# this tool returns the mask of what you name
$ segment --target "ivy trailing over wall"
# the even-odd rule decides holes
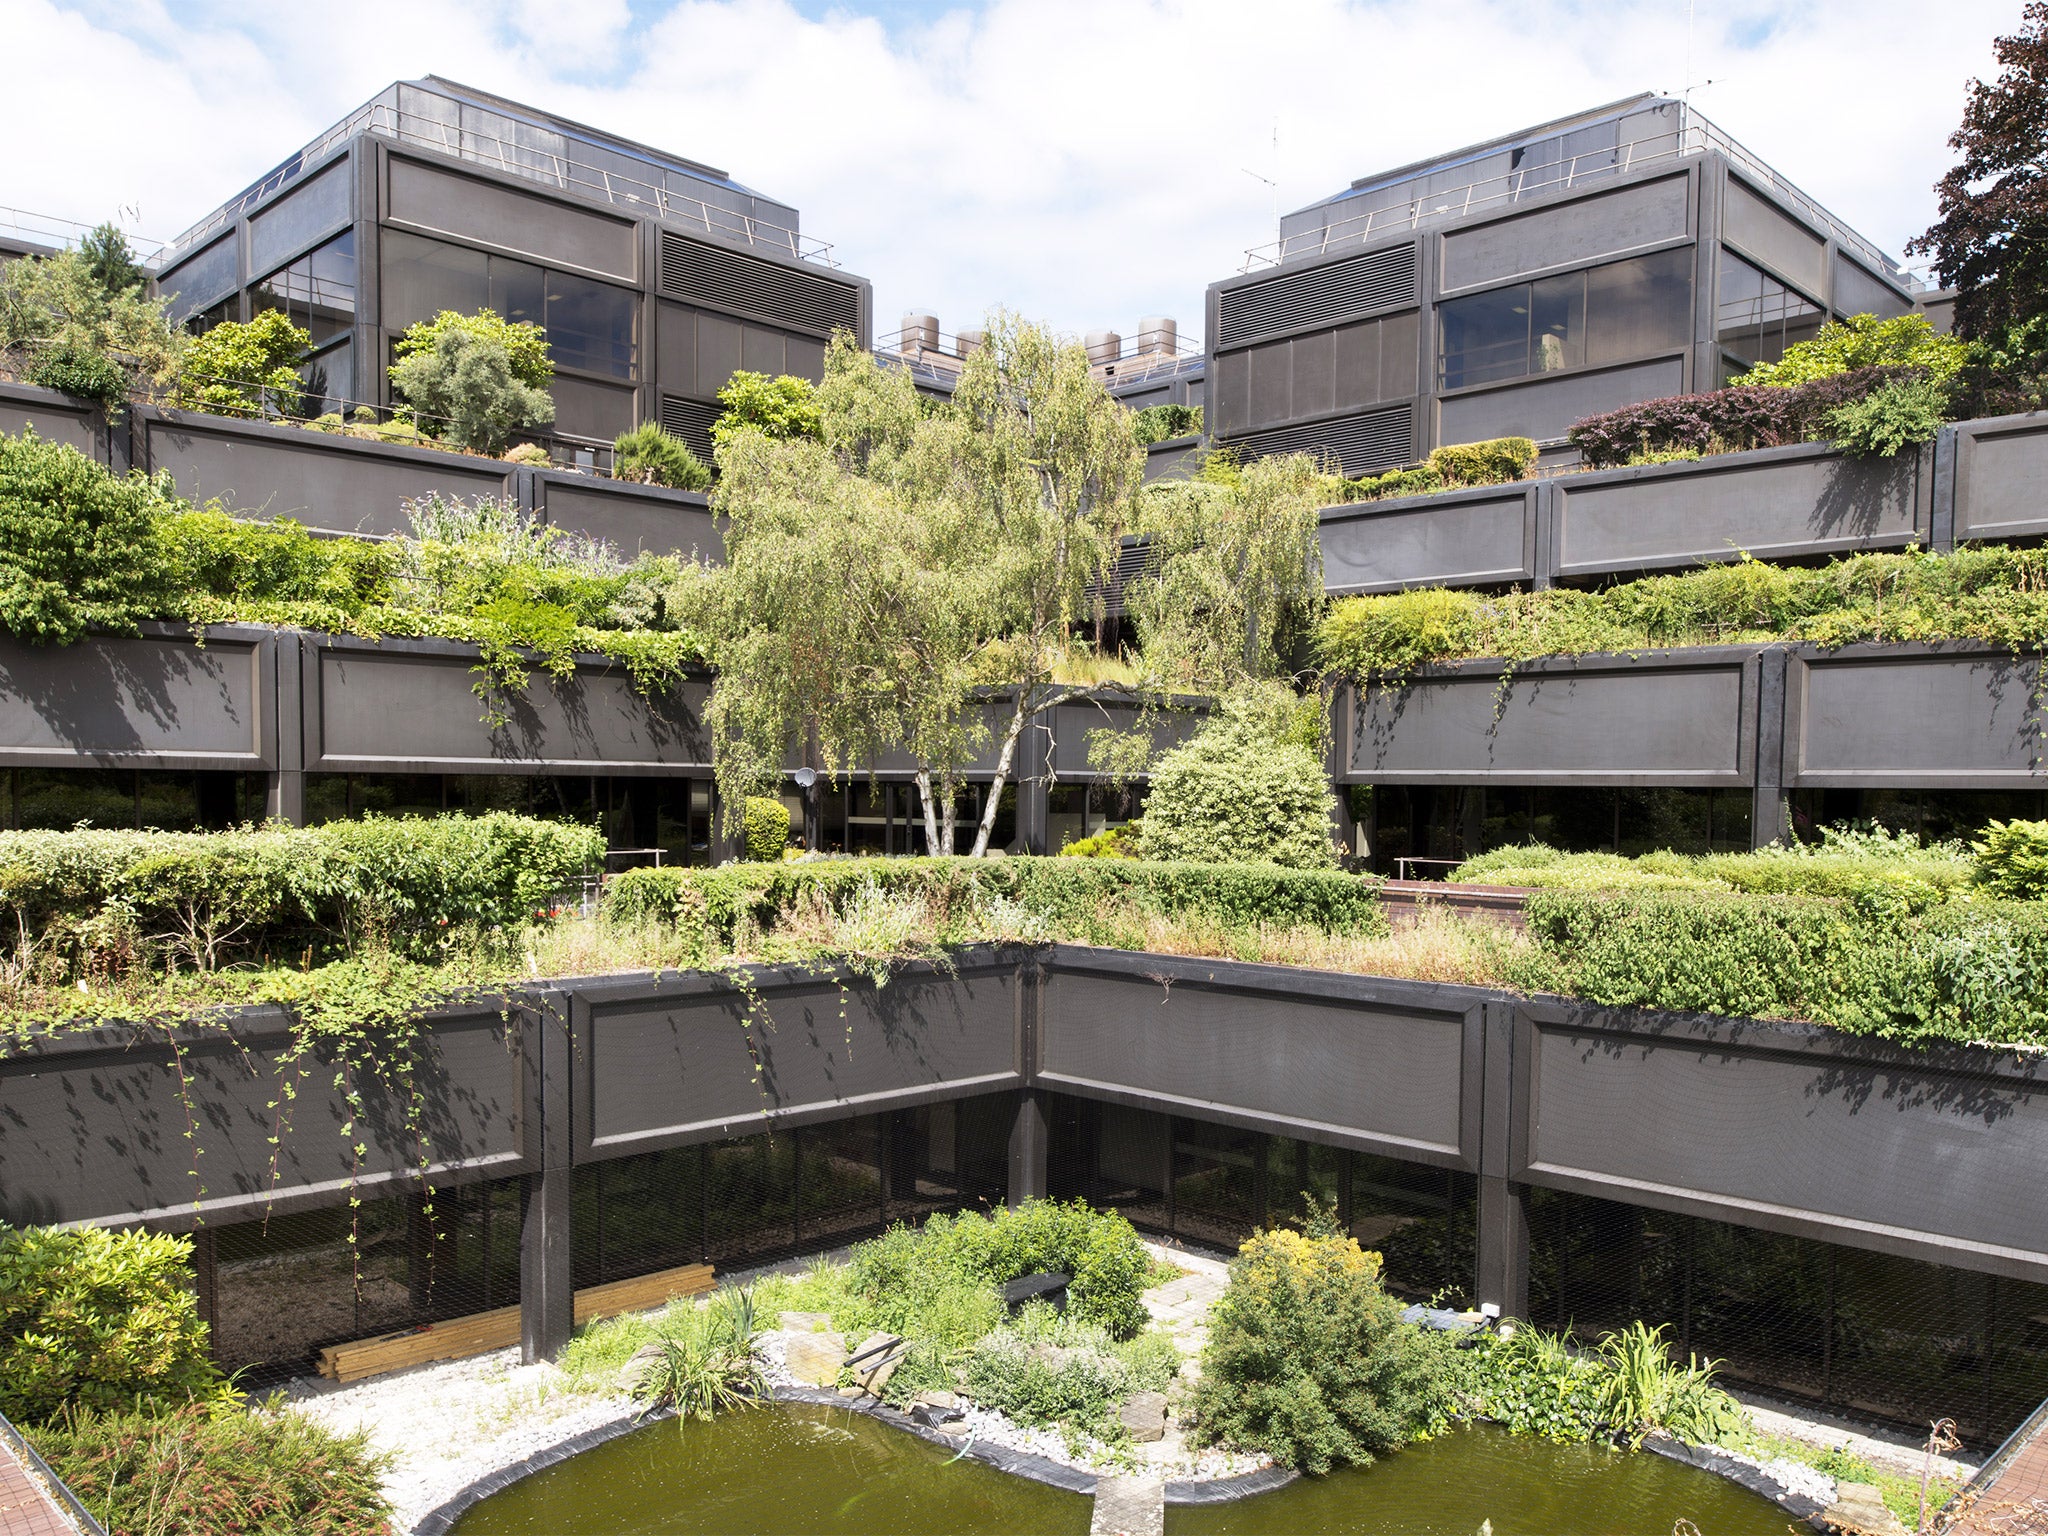
[[[1335,604],[1316,634],[1322,664],[1358,679],[1397,682],[1423,664],[1484,657],[1516,662],[1547,656],[1731,643],[1807,641],[1831,647],[1862,641],[1978,640],[2021,653],[2048,644],[2048,551],[1987,546],[1942,555],[1920,552],[1860,555],[1815,567],[1782,567],[1747,558],[1678,575],[1649,577],[1596,591],[1556,589],[1491,597],[1439,588],[1346,599]]]

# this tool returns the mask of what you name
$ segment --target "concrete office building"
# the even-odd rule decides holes
[[[706,457],[718,390],[736,369],[820,378],[824,347],[835,327],[871,335],[870,284],[838,269],[827,244],[801,232],[798,210],[745,188],[722,171],[439,78],[394,84],[172,241],[156,267],[160,291],[176,295],[175,312],[200,325],[280,308],[312,332],[317,350],[306,372],[331,409],[386,404],[392,339],[444,308],[470,313],[484,307],[546,327],[556,367],[556,434],[567,450],[602,447],[641,421],[658,420]]]
[[[1523,434],[1556,451],[1574,420],[1645,399],[1719,387],[1728,377],[1815,332],[1829,315],[1905,313],[1928,299],[1901,266],[1682,101],[1646,94],[1356,181],[1340,193],[1284,216],[1277,244],[1248,253],[1246,273],[1211,284],[1206,303],[1212,438],[1249,454],[1304,450],[1330,455],[1352,477],[1418,459],[1435,446]]]

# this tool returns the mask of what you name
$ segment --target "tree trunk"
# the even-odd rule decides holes
[[[1031,690],[1018,691],[1011,721],[1007,728],[995,771],[970,857],[979,858],[986,856],[989,841],[998,812],[1001,795],[1013,766],[1017,747],[1024,729],[1035,711],[1031,706]]]
[[[920,764],[916,771],[916,780],[920,793],[927,839],[927,853],[934,851],[938,845],[939,830],[930,772],[925,765]]]

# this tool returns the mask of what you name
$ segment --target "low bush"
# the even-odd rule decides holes
[[[513,446],[505,451],[502,457],[505,462],[531,467],[546,468],[553,464],[553,458],[545,448],[535,443],[522,443]]]
[[[365,1430],[342,1435],[290,1410],[213,1413],[194,1407],[167,1413],[77,1410],[35,1431],[37,1450],[113,1536],[385,1536],[394,1517],[382,1483],[391,1458],[372,1449]]]
[[[1791,387],[1870,367],[1898,367],[1922,370],[1937,385],[1954,380],[1969,360],[1970,344],[1957,337],[1936,332],[1924,314],[1910,313],[1882,319],[1868,313],[1826,323],[1813,338],[1788,345],[1779,360],[1758,364],[1730,382],[1737,386]]]
[[[1025,1426],[1069,1425],[1106,1438],[1114,1435],[1113,1420],[1122,1401],[1135,1392],[1165,1392],[1177,1375],[1180,1358],[1170,1339],[1153,1330],[1119,1343],[1105,1330],[1035,1302],[1023,1308],[1014,1324],[997,1328],[974,1343],[961,1370],[965,1388],[976,1403],[997,1410]]]
[[[1422,466],[1353,481],[1339,481],[1334,488],[1336,499],[1347,502],[1368,501],[1510,482],[1525,478],[1533,468],[1538,454],[1534,441],[1524,437],[1510,437],[1467,444],[1444,445],[1432,451]]]
[[[1059,851],[1059,856],[1081,858],[1142,858],[1142,822],[1133,822],[1107,827],[1096,833],[1064,844]]]
[[[823,440],[823,420],[814,385],[808,379],[787,375],[771,377],[755,371],[738,371],[718,390],[718,400],[725,409],[710,429],[715,453],[722,450],[735,434],[743,430],[757,430],[772,439],[785,440],[796,439]]]
[[[191,1242],[184,1237],[96,1229],[0,1229],[0,1414],[23,1424],[41,1423],[68,1406],[107,1409],[218,1398],[223,1380],[209,1357],[206,1326],[198,1316],[190,1266]]]
[[[1671,1357],[1662,1325],[1652,1328],[1638,1321],[1625,1330],[1605,1335],[1591,1353],[1576,1352],[1565,1338],[1525,1325],[1500,1334],[1481,1334],[1456,1360],[1462,1390],[1474,1411],[1515,1431],[1565,1443],[1612,1437],[1636,1448],[1654,1430],[1692,1444],[1739,1445],[1749,1433],[1749,1418],[1736,1401],[1713,1385],[1717,1363],[1692,1357],[1682,1366]]]
[[[125,397],[129,379],[119,366],[103,355],[75,346],[59,346],[44,350],[36,356],[27,373],[28,382],[106,406],[114,405]]]
[[[297,370],[311,346],[311,334],[279,310],[267,310],[245,322],[224,320],[194,339],[186,349],[179,381],[169,402],[177,407],[228,416],[253,417],[269,414],[289,416],[302,414],[303,383]]]
[[[35,644],[70,644],[89,630],[134,634],[139,620],[164,612],[169,580],[157,534],[159,518],[178,505],[165,484],[137,473],[118,478],[71,447],[47,441],[28,431],[16,437],[0,436],[0,630]]]
[[[729,947],[742,926],[767,934],[819,904],[836,912],[874,892],[924,898],[931,916],[929,941],[943,946],[980,927],[989,908],[1003,902],[1040,920],[1048,933],[1070,942],[1137,945],[1147,916],[1224,928],[1309,928],[1328,933],[1379,935],[1389,930],[1377,900],[1378,880],[1330,870],[1299,870],[1270,865],[1173,864],[1123,859],[1008,858],[999,861],[956,858],[878,858],[730,866],[714,870],[643,867],[608,880],[602,901],[606,918],[625,925],[656,922],[700,930],[707,948]]]
[[[1745,558],[1677,575],[1647,577],[1595,591],[1556,589],[1488,597],[1438,588],[1339,600],[1316,630],[1315,647],[1322,664],[1361,679],[1400,679],[1427,662],[1487,656],[1513,662],[1545,656],[1743,642],[1806,641],[1830,647],[1856,642],[1973,639],[2018,651],[2048,645],[2048,551],[1990,546],[1941,553],[1862,554],[1815,567],[1780,566]]]
[[[758,862],[779,861],[789,844],[792,823],[788,809],[780,800],[767,797],[750,797],[745,800],[742,813],[744,854],[747,860]]]
[[[1133,428],[1139,444],[1149,445],[1201,433],[1203,425],[1203,412],[1200,406],[1166,404],[1144,408],[1133,415]]]
[[[1269,863],[1296,868],[1328,868],[1336,863],[1330,820],[1334,804],[1324,767],[1315,754],[1298,744],[1282,742],[1244,722],[1219,718],[1206,723],[1191,741],[1164,754],[1153,767],[1146,807],[1146,856],[1163,861],[1190,860],[1216,863]]]
[[[1382,1288],[1378,1255],[1362,1252],[1352,1238],[1316,1230],[1307,1235],[1283,1230],[1264,1232],[1246,1241],[1231,1267],[1229,1287],[1212,1311],[1196,1405],[1196,1429],[1203,1439],[1265,1451],[1282,1464],[1318,1475],[1340,1464],[1364,1464],[1442,1426],[1454,1405],[1454,1375],[1446,1337],[1400,1322],[1402,1306]]]
[[[600,866],[605,840],[595,829],[493,811],[482,816],[339,821],[302,829],[278,825],[211,833],[105,830],[0,832],[0,955],[19,979],[58,985],[129,969],[215,969],[231,962],[324,958],[370,945],[421,958],[433,958],[451,933],[483,928],[518,930],[552,905],[553,894]]]
[[[1932,441],[1950,417],[1949,386],[1932,378],[1923,376],[1897,379],[1881,385],[1866,396],[1834,407],[1823,420],[1821,433],[1848,457],[1859,459],[1890,458],[1915,445]]]
[[[698,492],[710,488],[712,473],[682,440],[666,432],[659,423],[651,421],[618,436],[614,443],[614,474],[621,479]]]
[[[1927,376],[1919,370],[1883,364],[1827,374],[1792,387],[1746,384],[1704,393],[1659,398],[1580,420],[1566,434],[1591,468],[1619,467],[1642,455],[1687,450],[1711,454],[1796,443],[1824,436],[1832,413],[1887,386]]]
[[[393,344],[396,360],[388,371],[395,391],[404,401],[432,419],[437,434],[458,445],[494,456],[503,452],[513,435],[535,431],[554,422],[555,407],[548,388],[554,373],[543,328],[529,322],[512,322],[487,309],[470,316],[443,310],[432,320],[415,323]]]
[[[1980,840],[1972,844],[1976,878],[2000,896],[2022,900],[2038,900],[2048,897],[2048,821],[1990,821]]]

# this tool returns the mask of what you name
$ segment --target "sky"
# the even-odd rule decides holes
[[[1895,256],[1928,223],[1969,78],[1993,73],[1992,38],[2018,29],[2021,0],[1699,0],[1638,0],[989,0],[975,5],[886,0],[425,0],[362,7],[115,0],[0,0],[0,43],[12,66],[0,104],[0,206],[91,223],[109,217],[158,240],[176,235],[393,80],[438,73],[710,164],[801,211],[803,230],[874,286],[877,333],[893,332],[907,309],[936,313],[949,333],[1001,305],[1069,331],[1136,330],[1141,317],[1164,313],[1198,335],[1207,284],[1240,271],[1246,248],[1272,239],[1275,192],[1282,211],[1318,200],[1368,174],[1648,89],[1677,93],[1849,224]]]

